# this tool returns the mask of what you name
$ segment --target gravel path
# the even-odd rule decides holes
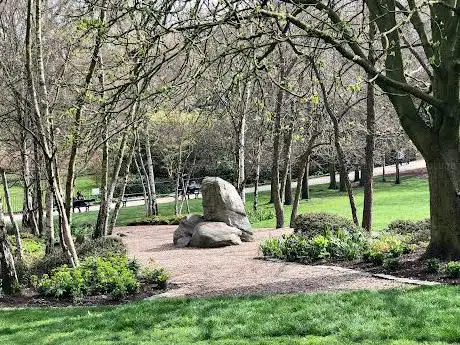
[[[122,235],[130,256],[137,258],[142,264],[147,264],[151,258],[169,270],[172,274],[171,282],[176,287],[161,295],[166,297],[189,296],[204,296],[238,294],[278,293],[366,289],[379,289],[401,287],[401,283],[375,278],[366,273],[349,269],[327,266],[310,266],[292,263],[286,263],[267,261],[258,259],[258,245],[261,240],[270,236],[280,235],[283,231],[267,230],[260,230],[256,232],[256,241],[251,243],[245,243],[241,245],[215,249],[175,248],[172,243],[172,236],[176,226],[141,226],[118,228],[116,232]]]

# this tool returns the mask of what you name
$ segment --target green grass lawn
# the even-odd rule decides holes
[[[12,174],[9,178],[9,189],[11,197],[13,212],[21,212],[23,208],[23,192],[24,194],[22,183],[18,176]],[[94,175],[88,175],[86,176],[80,176],[76,178],[75,185],[75,191],[81,191],[85,197],[91,197],[91,191],[93,188],[97,188],[100,186],[96,180]],[[0,183],[0,198],[4,198],[4,193],[3,184]],[[46,184],[45,181],[42,181],[42,188],[45,188]],[[2,205],[5,209],[6,205]]]
[[[328,293],[238,297],[175,299],[138,302],[116,307],[96,307],[2,310],[0,321],[0,344],[57,344],[61,345],[82,344],[100,345],[105,344],[162,344],[269,345],[321,344],[326,345],[359,344],[400,345],[425,344],[435,345],[460,343],[460,290],[455,287],[437,287],[373,292],[367,291],[339,293]]]
[[[403,177],[401,185],[396,185],[392,182],[383,183],[376,177],[374,203],[374,228],[378,230],[383,228],[392,221],[398,219],[419,220],[429,217],[429,196],[427,179],[418,177]],[[299,213],[312,212],[327,212],[339,214],[351,218],[349,203],[347,195],[334,190],[328,190],[326,185],[311,186],[312,199],[302,201],[299,208]],[[118,220],[118,225],[125,225],[129,222],[142,219],[145,215],[144,206],[130,207],[121,209]],[[97,216],[97,212],[88,212],[86,213],[76,213],[73,218],[73,224],[78,225],[84,223],[94,223]],[[174,213],[174,203],[159,204],[160,215],[171,217]],[[266,192],[260,194],[260,210],[272,210],[274,205],[268,204],[270,194]],[[362,214],[363,198],[363,189],[357,187],[354,192],[360,218]],[[252,222],[253,228],[265,228],[274,227],[274,219]],[[201,200],[190,200],[191,213],[202,213]],[[288,225],[291,210],[291,206],[285,206],[285,224]],[[253,199],[252,194],[247,194],[247,209],[251,210]]]

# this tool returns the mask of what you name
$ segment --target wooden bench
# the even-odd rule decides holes
[[[122,207],[126,207],[128,201],[143,200],[144,200],[144,195],[142,194],[126,194],[122,200]]]
[[[188,199],[190,199],[190,195],[194,195],[195,197],[195,199],[197,199],[200,193],[200,187],[196,187],[198,188],[187,188],[187,190],[185,194],[186,195]],[[183,195],[183,189],[179,189],[178,192],[178,196]]]
[[[78,209],[79,212],[81,212],[81,208],[85,207],[85,212],[88,212],[91,205],[91,203],[95,201],[95,199],[75,199],[72,201],[72,205],[73,211],[75,214],[75,209]]]

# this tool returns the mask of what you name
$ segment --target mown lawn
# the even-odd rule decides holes
[[[23,189],[22,182],[17,175],[10,175],[8,184],[11,197],[13,212],[21,212],[23,208],[23,193],[24,193]],[[88,175],[86,176],[77,176],[75,183],[75,191],[81,191],[85,197],[91,197],[91,189],[99,187],[94,175]],[[0,198],[4,198],[4,193],[3,184],[0,183]],[[42,185],[44,189],[46,184],[46,183],[43,180]]]
[[[2,310],[0,321],[0,344],[57,344],[61,345],[82,344],[204,344],[274,345],[315,344],[329,345],[356,344],[406,345],[419,344],[460,344],[460,290],[455,287],[437,287],[373,292],[367,291],[339,293],[328,293],[239,297],[231,297],[159,300],[134,303],[116,307],[102,307]]]
[[[392,182],[382,183],[379,176],[375,182],[374,213],[374,228],[378,230],[383,228],[392,221],[398,219],[419,220],[429,217],[429,202],[428,183],[426,178],[416,177],[403,177],[401,185],[396,185]],[[316,185],[311,188],[312,199],[301,201],[299,213],[312,212],[327,212],[339,214],[351,218],[348,198],[346,194],[333,190],[328,190],[326,185]],[[145,214],[143,205],[138,207],[129,207],[121,209],[117,225],[126,225],[126,223],[144,218]],[[74,214],[73,225],[95,222],[97,212]],[[260,194],[260,207],[261,213],[268,213],[273,209],[273,205],[269,204],[269,193],[265,192]],[[174,212],[174,203],[159,204],[160,216],[172,216]],[[363,198],[363,188],[355,188],[355,197],[360,219],[362,214]],[[265,228],[274,227],[274,219],[266,219],[251,222],[254,228]],[[202,213],[201,200],[190,200],[191,213]],[[291,206],[285,206],[285,221],[288,226],[291,209]],[[252,194],[247,194],[247,210],[251,210],[253,199]]]

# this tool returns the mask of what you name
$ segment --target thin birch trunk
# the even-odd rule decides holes
[[[334,135],[334,142],[339,161],[341,176],[345,184],[349,200],[352,217],[354,223],[359,226],[355,201],[351,184],[346,167],[345,156],[340,140],[339,123],[337,118],[330,106],[326,89],[322,80],[318,69],[314,61],[312,59],[312,66],[315,74],[319,82],[321,91],[324,99],[324,104],[327,112],[331,120],[333,125]]]
[[[52,189],[51,187],[48,187],[46,193],[46,222],[45,226],[46,236],[46,254],[51,254],[54,250],[55,237],[54,234],[54,219],[53,214],[54,200]]]
[[[273,148],[272,169],[272,179],[273,183],[272,190],[274,201],[276,220],[276,228],[284,228],[284,211],[281,199],[280,190],[280,176],[279,171],[280,151],[281,121],[281,117],[283,97],[283,90],[279,89],[277,94],[274,124]]]
[[[66,182],[65,199],[66,214],[70,223],[71,219],[72,199],[74,189],[75,173],[76,161],[81,141],[81,129],[83,109],[85,102],[98,62],[100,61],[99,56],[105,31],[105,27],[101,24],[98,28],[92,53],[82,92],[81,92],[76,101],[75,114],[72,131],[69,159]],[[106,6],[107,0],[103,0],[100,7],[99,23],[105,23],[106,13]]]
[[[262,150],[262,139],[259,138],[258,142],[256,160],[256,166],[255,177],[254,188],[253,207],[254,211],[257,211],[258,207],[259,188],[260,172],[260,166]]]
[[[0,172],[2,177],[2,184],[3,184],[5,200],[10,220],[13,227],[15,236],[16,248],[15,256],[17,260],[22,261],[22,250],[23,252],[22,245],[21,236],[19,228],[14,218],[14,216],[11,203],[11,199],[5,170],[1,169],[0,168]]]
[[[16,293],[19,287],[19,283],[16,272],[14,259],[11,250],[11,246],[8,239],[7,232],[3,216],[2,206],[0,202],[0,285],[1,289],[4,294],[9,295]]]
[[[152,216],[157,215],[156,195],[155,184],[155,178],[153,166],[153,161],[151,152],[150,141],[150,136],[148,127],[146,124],[145,131],[145,139],[144,143],[145,147],[147,162],[148,183],[151,192],[150,199],[151,197],[150,203],[150,207],[148,211],[148,216]],[[177,213],[177,207],[176,210]]]
[[[121,190],[116,204],[111,216],[107,232],[108,235],[112,235],[122,203],[125,193],[127,184],[129,179],[130,169],[134,154],[136,146],[137,137],[135,134],[131,145],[130,150],[126,159],[123,174],[124,175]]]
[[[37,224],[36,231],[35,235],[40,235],[44,233],[44,214],[42,204],[43,206],[43,195],[41,185],[41,160],[40,153],[38,149],[38,143],[34,142],[34,189],[33,202],[34,212],[37,216]]]

